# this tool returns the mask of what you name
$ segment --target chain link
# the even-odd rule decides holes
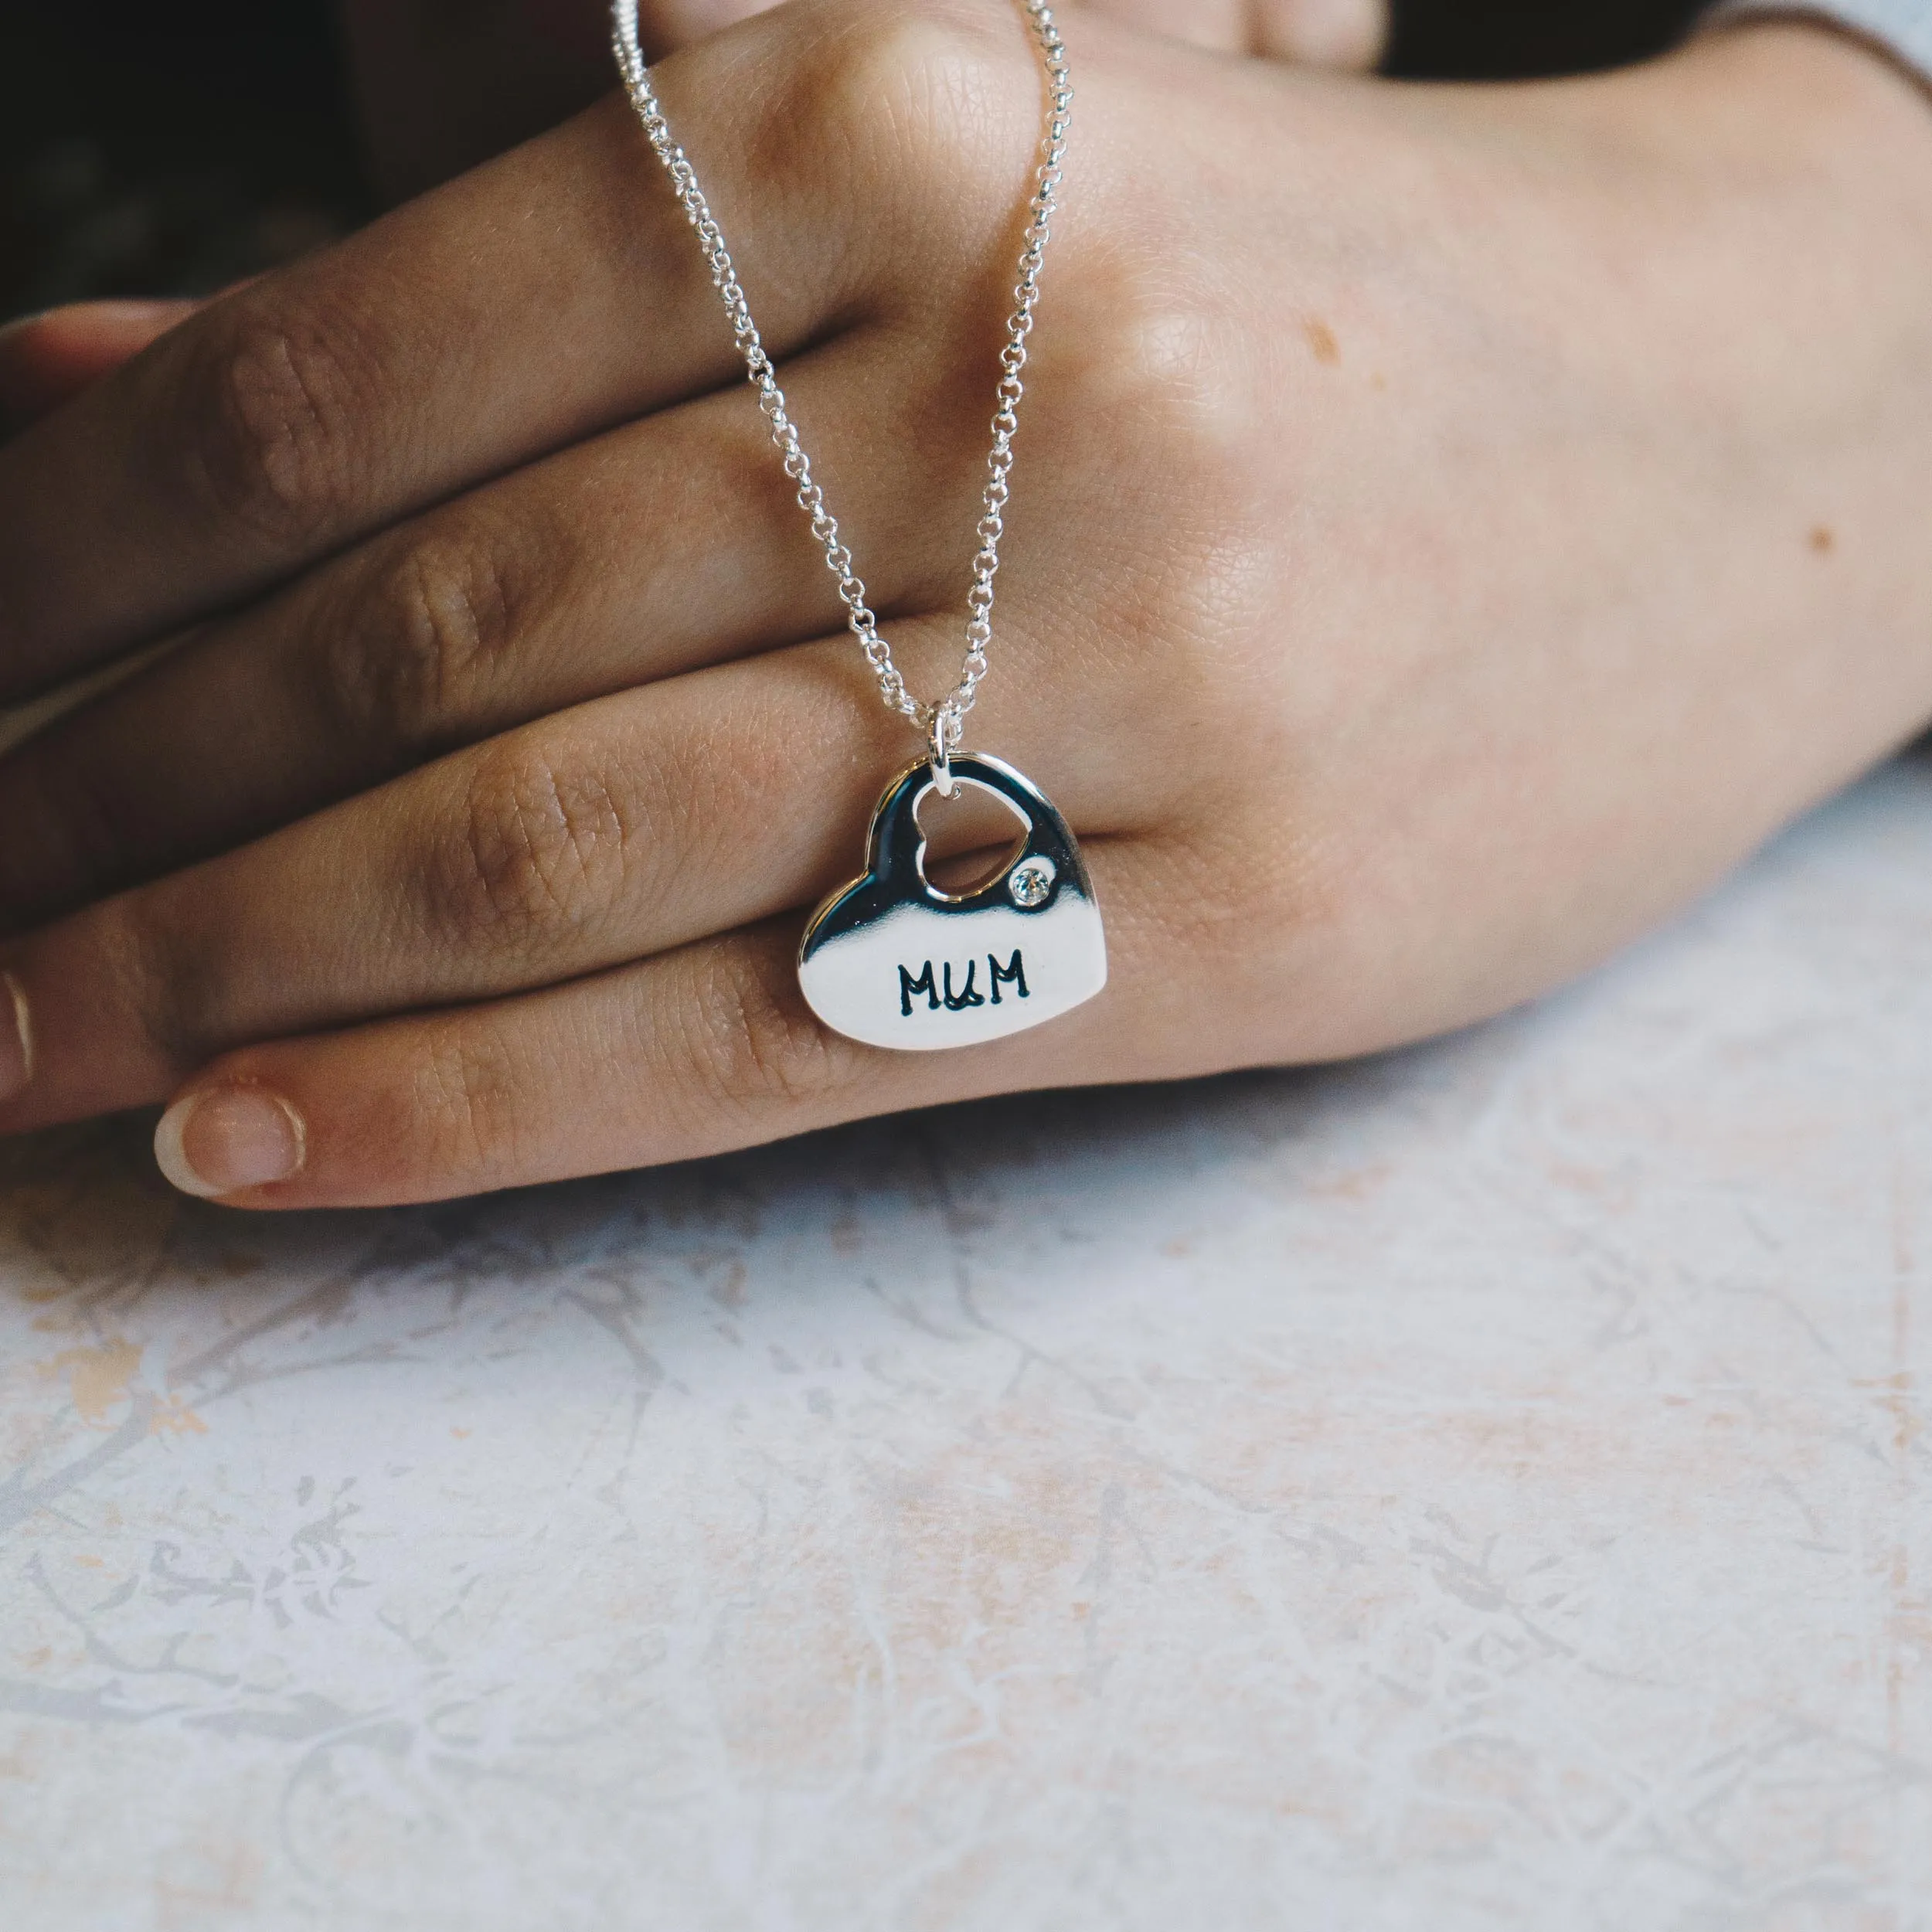
[[[864,584],[811,467],[738,277],[722,230],[659,104],[638,41],[638,0],[613,0],[614,49],[624,87],[701,247],[771,434],[848,614],[848,622],[873,672],[886,705],[925,731],[939,766],[960,743],[964,721],[989,668],[995,591],[1021,401],[1042,269],[1060,185],[1073,97],[1064,46],[1048,0],[1019,0],[1040,48],[1046,82],[1046,116],[1005,345],[1001,351],[992,441],[968,599],[967,647],[955,686],[944,698],[923,703],[912,695],[880,631]]]

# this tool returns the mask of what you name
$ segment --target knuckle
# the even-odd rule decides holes
[[[266,307],[244,304],[234,319],[207,338],[181,392],[186,414],[185,442],[213,509],[279,544],[307,544],[338,529],[352,505],[362,460],[355,433],[363,358],[352,326],[314,315],[279,315]]]
[[[396,556],[384,559],[352,592],[346,610],[328,617],[317,658],[324,713],[352,743],[383,746],[398,754],[427,754],[447,748],[519,629],[519,604],[511,571],[494,542],[444,532],[416,540]]]
[[[1257,379],[1254,358],[1211,304],[1177,297],[1131,270],[1099,273],[1083,291],[1080,317],[1040,383],[1041,427],[1076,470],[1131,478],[1120,526],[1123,567],[1095,586],[1093,615],[1102,635],[1159,644],[1158,660],[1137,649],[1133,663],[1209,719],[1229,712],[1228,695],[1248,696],[1228,655],[1233,641],[1264,629],[1277,594],[1270,560],[1294,495],[1257,488],[1257,478],[1294,472],[1274,454],[1257,464],[1256,447],[1277,436],[1272,403]]]
[[[729,1114],[759,1114],[821,1098],[849,1084],[857,1076],[858,1049],[821,1026],[803,1004],[787,952],[775,946],[752,949],[722,946],[707,949],[696,996],[682,1005],[687,1019],[686,1056],[705,1103]]]
[[[1083,412],[1101,407],[1119,419],[1129,438],[1175,468],[1189,489],[1224,483],[1236,473],[1235,459],[1269,419],[1268,398],[1250,347],[1211,304],[1151,284],[1150,275],[1131,272],[1096,276],[1080,352],[1076,406]]]
[[[437,937],[458,945],[485,938],[499,947],[515,950],[546,944],[591,927],[621,897],[634,836],[627,803],[592,762],[554,758],[540,743],[509,740],[481,753],[464,787],[457,835],[439,843],[423,879],[428,922]]]
[[[991,102],[1003,94],[1007,76],[1023,63],[1005,54],[1006,35],[992,33],[983,9],[934,0],[900,0],[876,32],[848,42],[836,77],[838,104],[847,117],[872,122],[889,131],[912,137],[913,153],[954,152]],[[1014,56],[1023,51],[1015,39]]]
[[[770,102],[750,162],[756,173],[777,182],[797,181],[801,131],[834,173],[860,172],[876,196],[882,182],[920,205],[938,182],[956,199],[963,181],[985,174],[989,164],[1008,172],[1019,129],[1031,129],[1039,87],[1029,48],[1005,10],[977,0],[894,0],[857,15],[849,5],[804,10],[801,41],[791,47],[785,79]]]

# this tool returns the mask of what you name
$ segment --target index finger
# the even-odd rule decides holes
[[[219,302],[0,451],[0,701],[23,694],[241,598],[396,518],[594,430],[730,380],[741,370],[730,328],[683,213],[624,100],[615,95],[557,131],[390,215],[335,248]],[[835,61],[849,63],[852,35],[832,36],[810,9],[764,19],[666,62],[661,88],[709,184],[775,354],[855,308],[866,252],[827,236],[854,144],[838,138]]]

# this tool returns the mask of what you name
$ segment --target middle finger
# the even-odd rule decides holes
[[[0,760],[0,929],[23,930],[71,906],[240,844],[450,750],[626,686],[822,634],[839,621],[842,607],[749,390],[696,400],[554,456],[376,539],[252,609],[215,624]],[[977,459],[968,427],[986,403],[980,382],[918,394],[886,325],[845,335],[787,369],[791,404],[823,460],[816,473],[846,517],[845,537],[886,568],[869,587],[881,613],[937,606],[966,570],[932,533],[970,528]],[[877,455],[872,423],[911,424],[926,454],[917,495],[897,485]],[[978,375],[981,357],[945,359]]]

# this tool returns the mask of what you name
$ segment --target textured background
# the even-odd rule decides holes
[[[0,1918],[12,1931],[544,1932],[1903,1932],[1932,1925],[1932,766],[1900,765],[1799,829],[1678,928],[1543,1009],[1422,1051],[1342,1070],[968,1107],[683,1168],[423,1211],[265,1221],[179,1202],[151,1178],[137,1126],[44,1137],[0,1153]]]
[[[329,10],[318,0],[185,0],[169,5],[96,0],[85,6],[14,0],[0,6],[0,319],[64,301],[94,296],[206,292],[318,245],[360,217],[366,202]]]

